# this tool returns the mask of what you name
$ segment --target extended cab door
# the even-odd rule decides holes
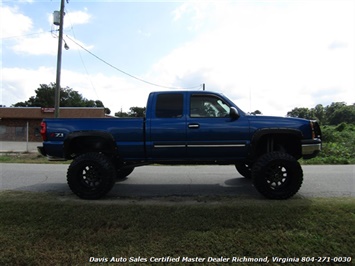
[[[231,119],[230,114],[231,104],[227,101],[218,95],[202,93],[195,93],[190,95],[188,105],[190,109],[187,118],[187,158],[194,160],[232,160],[238,158],[244,158],[247,152],[249,143],[249,122],[245,116],[241,116],[237,119]]]
[[[186,123],[186,115],[184,114],[185,96],[183,92],[175,92],[169,93],[163,92],[165,93],[157,93],[153,96],[150,117],[147,121],[147,129],[149,132],[147,142],[147,148],[148,158],[156,159],[169,160],[184,159],[186,156],[186,134],[187,130]]]

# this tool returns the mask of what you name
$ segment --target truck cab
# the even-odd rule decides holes
[[[240,110],[228,99],[224,96],[216,93],[201,91],[192,93],[184,91],[185,92],[154,93],[150,94],[148,102],[154,107],[147,110],[146,118],[147,140],[147,153],[149,159],[156,160],[178,160],[190,162],[214,161],[215,162],[231,162],[245,157],[250,143],[249,121],[245,114]]]

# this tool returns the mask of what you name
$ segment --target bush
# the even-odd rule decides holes
[[[347,124],[344,122],[342,122],[342,123],[337,126],[336,126],[335,130],[339,132],[342,132],[345,128],[346,130]]]
[[[342,123],[336,126],[322,126],[322,150],[318,156],[310,160],[302,160],[302,163],[307,164],[355,164],[355,126],[351,124]]]

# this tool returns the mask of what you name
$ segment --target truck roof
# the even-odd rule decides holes
[[[201,93],[212,94],[210,93],[217,94],[222,94],[222,93],[214,91],[209,91],[211,90],[206,91],[205,89],[205,91],[201,90],[172,90],[168,91],[154,91],[150,93]]]

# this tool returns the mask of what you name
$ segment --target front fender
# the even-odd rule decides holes
[[[301,131],[297,129],[281,128],[264,128],[256,131],[253,135],[251,139],[251,157],[254,157],[260,155],[260,153],[266,152],[273,151],[275,147],[274,144],[278,144],[284,146],[289,153],[297,157],[301,154],[301,140],[303,139],[303,135]]]
[[[252,137],[251,142],[254,143],[258,142],[263,136],[268,135],[276,135],[280,134],[284,135],[288,134],[289,135],[293,135],[299,137],[301,140],[303,137],[303,135],[301,131],[296,129],[282,128],[264,128],[262,129],[256,130]]]

